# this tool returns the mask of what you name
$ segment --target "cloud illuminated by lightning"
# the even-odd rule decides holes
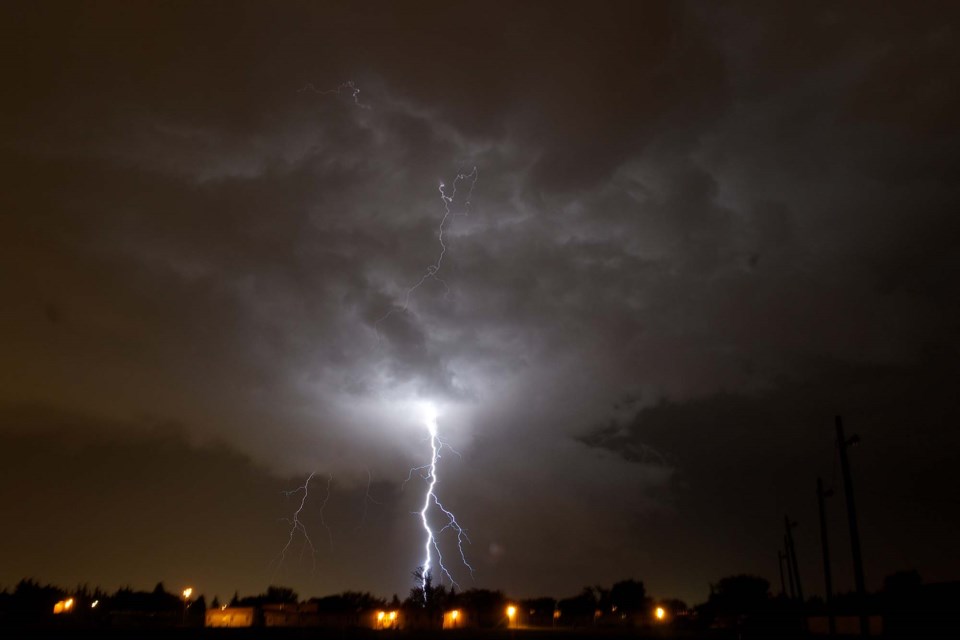
[[[431,453],[429,464],[411,469],[404,487],[416,471],[427,483],[423,505],[419,513],[425,534],[422,586],[426,599],[428,582],[434,562],[434,553],[441,576],[445,575],[455,587],[456,582],[444,563],[438,540],[438,536],[448,529],[455,531],[461,561],[473,576],[474,570],[467,560],[463,545],[471,541],[453,513],[444,506],[437,495],[437,467],[444,447],[457,452],[442,441],[439,435],[436,409],[430,403],[425,410],[424,423],[428,431]],[[379,344],[380,338],[380,324],[396,311],[407,312],[412,294],[428,280],[437,280],[449,294],[449,286],[439,275],[447,249],[444,234],[449,220],[455,213],[455,207],[458,202],[458,191],[462,191],[462,183],[468,183],[466,196],[461,198],[464,216],[469,210],[472,194],[478,178],[478,168],[474,167],[469,173],[458,173],[449,189],[445,183],[440,183],[439,192],[444,211],[437,233],[439,252],[434,262],[428,265],[419,280],[405,291],[402,304],[391,308],[375,324]],[[302,487],[296,491],[304,491],[301,503],[292,520],[289,539],[281,554],[281,562],[299,530],[315,555],[315,550],[299,517],[306,501],[311,474]],[[349,93],[355,106],[368,110],[370,106],[360,102],[359,97],[360,90],[351,80],[329,90],[319,90],[309,83],[299,91],[325,95]],[[442,528],[436,534],[431,525],[429,515],[433,506],[447,518]],[[361,524],[365,518],[369,501],[377,502],[370,496],[370,473],[368,469],[368,481]],[[332,535],[323,518],[323,507],[329,499],[332,475],[327,486],[327,495],[320,512],[321,521],[326,528],[332,544]]]
[[[437,536],[450,528],[457,534],[457,545],[461,560],[473,576],[474,570],[467,560],[463,545],[471,541],[452,512],[444,507],[437,494],[437,466],[441,456],[441,450],[445,447],[450,448],[440,439],[436,408],[428,403],[424,408],[423,422],[427,428],[431,452],[428,464],[411,469],[404,487],[416,471],[427,483],[423,505],[418,513],[425,533],[424,558],[422,564],[421,585],[425,601],[428,596],[428,583],[434,563],[434,554],[441,577],[446,576],[454,586],[459,586],[444,563]],[[436,260],[428,266],[418,281],[406,290],[402,304],[392,308],[375,323],[379,344],[380,338],[380,324],[387,319],[396,311],[403,313],[407,312],[413,293],[428,280],[437,280],[449,292],[447,284],[439,275],[447,249],[444,239],[444,233],[449,220],[455,213],[458,191],[462,191],[461,184],[465,182],[469,185],[462,206],[464,214],[468,212],[474,188],[478,178],[478,168],[474,167],[469,173],[458,173],[448,191],[447,184],[440,182],[439,191],[444,210],[437,233],[438,242],[440,246]],[[433,506],[445,515],[446,521],[440,531],[435,533],[431,525],[429,515]]]

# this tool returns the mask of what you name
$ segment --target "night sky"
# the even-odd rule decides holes
[[[928,582],[958,578],[960,526],[960,291],[958,21],[957,3],[501,3],[360,3],[3,3],[0,201],[0,587],[30,576],[59,584],[183,588],[223,598],[285,583],[306,597],[352,589],[406,595],[422,553],[422,477],[407,474],[430,456],[421,408],[436,405],[444,449],[437,490],[468,531],[475,578],[455,559],[448,530],[442,548],[460,587],[501,588],[514,597],[576,594],[583,586],[642,578],[652,594],[701,602],[724,574],[755,573],[775,583],[785,513],[798,520],[797,549],[806,592],[823,593],[815,489],[818,474],[839,493],[827,502],[837,591],[854,588],[833,426],[837,413],[863,443],[851,450],[868,589],[896,570],[916,568]],[[450,204],[440,275],[404,296],[438,258],[444,205],[438,188],[478,168],[470,204],[462,188]],[[289,494],[315,472],[302,518],[317,550],[312,556],[298,535],[280,563],[300,495]]]

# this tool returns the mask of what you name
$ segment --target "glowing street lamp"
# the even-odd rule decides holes
[[[665,620],[666,616],[666,612],[663,607],[657,606],[654,612],[656,619],[661,622]]]
[[[193,587],[187,587],[182,591],[182,595],[184,600],[183,617],[183,624],[186,625],[187,609],[189,605],[189,599],[193,592]]]
[[[61,614],[70,612],[72,610],[74,603],[74,598],[68,598],[68,599],[56,602],[53,610],[54,614]]]
[[[508,619],[508,627],[511,623],[515,626],[515,620],[517,609],[513,604],[507,607],[506,611]]]

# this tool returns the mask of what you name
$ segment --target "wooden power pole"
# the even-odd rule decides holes
[[[789,544],[786,532],[784,535],[784,549],[783,558],[786,564],[790,599],[792,600],[796,597],[795,590],[795,584],[794,580],[793,569],[789,552]]]
[[[783,552],[778,550],[779,573],[781,585],[781,595],[786,597],[787,591],[784,570],[784,561],[785,557]]]
[[[832,490],[824,490],[822,480],[819,476],[817,479],[817,488],[821,541],[824,571],[825,589],[825,601],[828,617],[829,633],[831,637],[836,635],[835,620],[832,605],[833,596],[829,549],[829,543],[827,529],[825,509],[825,498],[833,494]]]
[[[792,528],[797,524],[791,522],[788,516],[785,516],[786,537],[788,560],[789,565],[792,567],[792,572],[796,585],[796,593],[802,608],[805,602],[804,598],[799,574],[798,563],[792,533]]]
[[[855,584],[858,602],[861,636],[869,636],[869,624],[866,611],[866,593],[859,534],[850,467],[847,452],[848,447],[859,442],[859,438],[856,434],[847,440],[844,434],[841,416],[836,416],[836,426],[837,442],[844,484],[854,569]]]

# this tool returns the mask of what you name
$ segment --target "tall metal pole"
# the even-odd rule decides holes
[[[785,579],[784,574],[784,553],[778,550],[778,555],[779,573],[781,584],[781,595],[785,597],[787,592]]]
[[[827,610],[830,637],[836,635],[835,620],[832,605],[833,596],[832,581],[829,552],[829,545],[826,520],[825,507],[825,498],[833,494],[832,490],[826,491],[823,488],[822,478],[817,477],[817,492],[819,513],[822,553],[823,557],[825,588],[825,602]]]
[[[789,553],[789,544],[786,532],[784,535],[784,559],[786,563],[788,577],[789,593],[790,600],[793,600],[796,596],[795,591],[793,569]]]
[[[792,567],[793,576],[796,583],[796,592],[802,609],[805,602],[799,575],[798,563],[792,533],[792,528],[797,523],[791,523],[789,517],[785,516],[786,535],[788,559]]]
[[[865,584],[858,527],[850,467],[847,452],[847,446],[859,442],[859,437],[855,435],[849,439],[845,439],[841,416],[836,416],[836,429],[840,460],[844,483],[845,496],[847,508],[854,569],[855,584],[860,613],[860,630],[861,636],[869,635],[868,619],[865,608],[866,602]]]

